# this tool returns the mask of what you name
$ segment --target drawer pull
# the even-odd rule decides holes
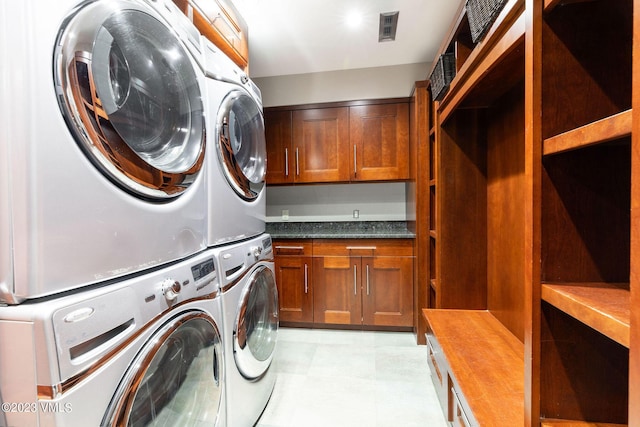
[[[369,266],[367,263],[366,268],[366,286],[367,296],[371,295],[370,294],[370,288],[369,271]]]
[[[355,265],[353,266],[354,274],[354,295],[357,295],[357,266]]]
[[[285,176],[288,177],[289,175],[289,157],[288,148],[285,148]]]
[[[279,250],[304,250],[304,247],[302,246],[278,246],[274,247]]]
[[[375,250],[378,248],[375,246],[347,246],[346,249],[349,250]]]

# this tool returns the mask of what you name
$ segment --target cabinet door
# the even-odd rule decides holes
[[[279,298],[280,320],[284,322],[313,322],[313,289],[311,285],[311,264],[312,258],[305,256],[278,256],[275,260],[276,278]]]
[[[292,120],[294,158],[295,156],[295,181],[300,182],[337,182],[349,180],[349,153],[348,149],[349,131],[349,112],[347,107],[342,108],[330,108],[299,110],[293,111]]]
[[[247,70],[249,58],[248,37],[248,27],[246,22],[235,7],[232,1],[222,0],[173,0],[192,21],[201,33],[211,41],[242,69]]]
[[[265,111],[265,131],[267,154],[267,165],[266,180],[268,184],[292,183],[294,178],[295,168],[293,161],[291,141],[291,111]]]
[[[375,257],[363,258],[362,262],[363,276],[363,324],[371,326],[413,326],[413,259],[409,257],[384,257]]]
[[[313,266],[314,300],[314,319],[316,323],[355,325],[361,324],[362,314],[360,283],[360,258],[356,258],[341,256],[314,257]]]
[[[350,107],[350,166],[351,180],[363,181],[382,180],[400,180],[409,179],[409,108],[407,103],[400,103],[396,104],[385,104]]]

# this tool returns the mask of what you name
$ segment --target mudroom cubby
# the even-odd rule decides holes
[[[442,101],[434,103],[436,114],[432,141],[434,158],[429,160],[433,178],[430,182],[430,241],[431,305],[423,312],[428,325],[427,340],[439,361],[440,376],[432,373],[447,419],[456,425],[517,425],[523,421],[524,384],[525,294],[525,196],[528,187],[525,178],[525,85],[524,2],[509,1],[483,40],[474,45],[470,43],[468,24],[463,10],[452,28],[450,41],[443,47],[448,50],[452,44],[460,56],[457,60],[458,71]],[[497,382],[505,389],[497,392],[501,398],[493,400],[479,390],[496,389]],[[475,366],[473,375],[468,369]]]

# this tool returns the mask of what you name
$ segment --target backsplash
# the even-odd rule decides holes
[[[406,184],[402,182],[386,183],[330,184],[325,185],[267,186],[266,203],[267,222],[279,222],[288,221],[293,222],[388,221],[406,221]],[[356,210],[357,218],[353,217]]]

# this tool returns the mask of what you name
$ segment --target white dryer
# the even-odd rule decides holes
[[[226,423],[225,369],[220,296],[214,258],[210,252],[204,252],[183,262],[118,283],[55,298],[0,308],[0,393],[4,403],[2,413],[8,426],[70,427],[101,426],[197,426],[224,427]]]
[[[275,351],[279,321],[278,308],[278,299],[274,268],[271,238],[267,233],[253,239],[214,250],[218,264],[222,297],[225,352],[226,356],[226,396],[228,425],[235,427],[249,427],[255,424],[264,410],[274,389],[277,374],[272,364]]]
[[[0,286],[0,302],[12,304],[113,279],[184,258],[206,248],[205,129],[203,95],[204,79],[200,35],[170,0],[59,0],[4,1],[0,6],[0,52],[5,60],[0,68]]]
[[[206,112],[207,131],[209,148],[207,155],[208,169],[209,220],[208,229],[209,235],[208,242],[209,246],[217,246],[253,237],[264,233],[266,212],[265,192],[266,150],[263,111],[260,91],[241,69],[208,40],[203,38],[205,58],[206,82],[208,106]]]

